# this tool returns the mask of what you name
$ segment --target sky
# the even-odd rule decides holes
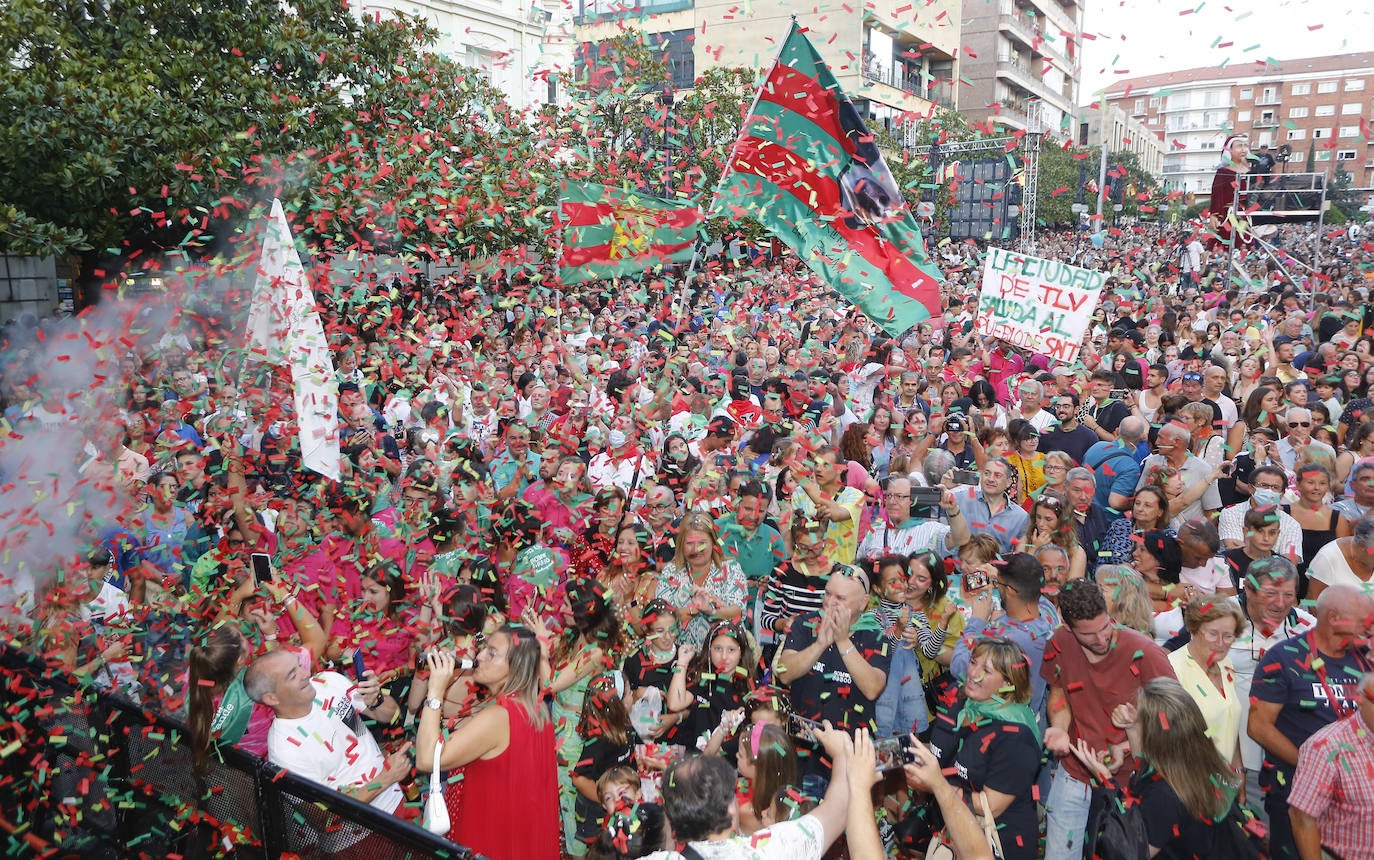
[[[1284,60],[1374,50],[1374,4],[1349,0],[1255,0],[1225,4],[1211,0],[1079,0],[1085,4],[1084,20],[1085,32],[1081,101],[1088,104],[1099,89],[1130,77],[1200,67],[1247,64],[1268,59]]]

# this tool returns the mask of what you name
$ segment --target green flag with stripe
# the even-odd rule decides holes
[[[746,120],[710,208],[710,215],[755,219],[792,248],[808,267],[893,336],[941,315],[940,273],[924,253],[920,231],[873,139],[853,105],[796,21],[760,88],[755,106]]]

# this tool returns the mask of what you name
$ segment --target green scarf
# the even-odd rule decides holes
[[[967,726],[977,727],[990,722],[1003,722],[1021,724],[1031,731],[1037,745],[1041,744],[1041,728],[1034,712],[1027,704],[1010,702],[995,696],[984,703],[966,699],[960,714],[959,728]]]
[[[254,703],[246,692],[243,683],[244,673],[240,672],[228,686],[213,717],[211,725],[211,734],[223,743],[233,744],[239,741],[247,730]]]

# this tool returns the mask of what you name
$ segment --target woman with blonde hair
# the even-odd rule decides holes
[[[534,630],[508,625],[490,635],[478,656],[471,677],[492,694],[487,704],[458,725],[444,738],[441,725],[442,698],[430,697],[421,712],[416,743],[416,769],[421,772],[461,770],[462,791],[447,790],[446,799],[452,824],[448,838],[492,858],[552,857],[560,852],[559,798],[554,724],[542,699],[543,688],[541,667],[546,657]],[[457,670],[454,654],[433,650],[428,656],[431,689],[441,696]]]
[[[678,620],[684,626],[679,642],[701,650],[707,632],[715,621],[724,620],[734,621],[741,617],[746,595],[746,578],[738,563],[725,557],[713,519],[705,513],[694,511],[684,516],[678,528],[675,558],[662,569],[655,597],[677,608]]]
[[[1095,575],[1107,604],[1108,614],[1118,625],[1132,629],[1152,638],[1155,634],[1153,605],[1147,584],[1142,576],[1130,566],[1122,564],[1107,564],[1099,567]]]
[[[1006,860],[1028,860],[1039,856],[1039,829],[1034,788],[1043,762],[1040,724],[1029,704],[1031,696],[1030,661],[1020,647],[1009,639],[996,637],[979,640],[973,647],[956,722],[941,719],[935,726],[930,745],[945,768],[952,768],[951,784],[961,789],[969,808],[979,818],[992,814]],[[910,788],[930,790],[909,766],[905,772]]]
[[[1142,685],[1135,704],[1120,705],[1110,714],[1113,725],[1125,731],[1131,748],[1141,760],[1125,793],[1138,802],[1144,821],[1149,857],[1182,858],[1217,856],[1219,847],[1248,842],[1248,836],[1234,830],[1242,827],[1237,801],[1241,782],[1207,735],[1207,722],[1197,704],[1180,683],[1172,678],[1155,678]],[[1112,783],[1112,773],[1103,763],[1104,753],[1091,749],[1082,738],[1073,748],[1074,755],[1104,784]],[[1093,833],[1089,834],[1084,856],[1092,850]]]
[[[1191,451],[1196,456],[1202,459],[1215,468],[1228,457],[1225,441],[1214,427],[1214,414],[1210,404],[1203,402],[1189,403],[1181,408],[1179,415],[1192,437]]]

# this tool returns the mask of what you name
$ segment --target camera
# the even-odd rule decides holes
[[[967,485],[977,485],[979,482],[979,476],[978,472],[972,470],[954,469],[951,474],[952,480],[958,484]]]
[[[967,427],[962,416],[952,415],[945,420],[945,428],[948,433],[962,433],[966,431]]]

